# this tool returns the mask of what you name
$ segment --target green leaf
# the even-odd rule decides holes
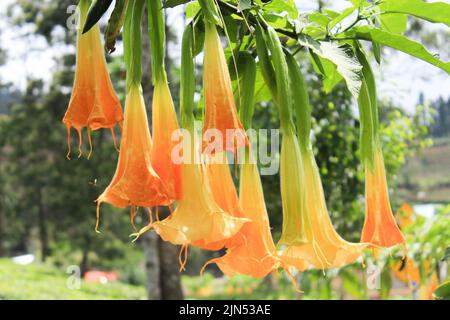
[[[289,17],[293,19],[297,19],[298,17],[298,11],[294,0],[277,0],[264,5],[263,8],[264,12],[269,13],[285,14],[286,13]]]
[[[83,30],[83,34],[89,31],[100,19],[108,9],[112,2],[112,0],[96,0],[90,8],[87,17]]]
[[[357,98],[361,87],[360,72],[362,68],[358,61],[353,57],[337,42],[323,41],[319,42],[309,37],[303,36],[299,36],[299,43],[304,46],[311,49],[317,55],[333,63],[336,67],[337,72],[343,77],[346,82],[348,88],[352,95]]]
[[[394,13],[390,14],[383,14],[379,16],[379,19],[382,29],[392,33],[400,34],[406,31],[407,27],[407,15],[403,14],[399,14]]]
[[[239,0],[237,8],[239,13],[245,10],[249,9],[253,7],[251,0]]]
[[[349,7],[343,10],[341,14],[330,21],[329,25],[328,26],[330,30],[343,20],[349,16],[356,10],[358,9],[357,6],[352,6],[354,7]]]
[[[163,5],[164,8],[172,8],[180,5],[185,4],[191,1],[192,0],[166,0]]]
[[[372,26],[362,26],[358,27],[354,27],[352,30],[345,33],[343,37],[354,37],[369,41],[373,41],[378,43],[406,53],[410,55],[423,60],[440,68],[450,74],[450,62],[443,62],[436,56],[427,51],[423,45],[408,38],[402,35],[393,34],[382,30]]]
[[[433,298],[437,300],[450,300],[450,281],[447,281],[437,287],[433,294]]]
[[[200,11],[200,4],[196,1],[192,1],[194,2],[189,2],[186,6],[185,12],[186,14],[186,19],[190,19],[194,18],[196,14]]]
[[[309,21],[317,24],[321,26],[326,27],[331,20],[331,18],[323,14],[318,12],[315,12],[308,15],[308,17]]]
[[[442,2],[438,2],[428,3],[421,0],[383,0],[379,6],[382,12],[391,13],[402,13],[412,15],[425,20],[436,23],[443,23],[450,26],[450,4]]]

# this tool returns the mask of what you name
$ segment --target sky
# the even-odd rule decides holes
[[[450,96],[450,76],[443,71],[427,63],[404,54],[385,48],[383,52],[383,60],[381,66],[375,69],[379,94],[381,98],[391,99],[394,103],[409,112],[413,111],[417,103],[419,95],[423,91],[426,100],[431,101],[441,96],[446,98]],[[0,79],[4,82],[10,82],[23,91],[27,82],[27,78],[41,78],[45,81],[50,81],[55,65],[55,57],[59,56],[68,51],[74,52],[74,46],[65,46],[49,47],[45,39],[38,37],[24,36],[33,29],[29,26],[19,28],[11,25],[5,17],[7,7],[14,0],[1,0],[0,5],[0,46],[7,51],[7,65],[0,67]],[[173,9],[168,9],[168,24],[178,31],[177,35],[180,40],[183,27],[183,9],[181,6]],[[316,1],[308,1],[297,1],[300,12],[309,12],[316,9]],[[340,10],[350,5],[348,1],[342,0],[335,0],[331,8]],[[168,52],[180,52],[179,44],[172,48]],[[447,28],[442,25],[426,24],[431,28]],[[64,13],[69,19],[70,13]],[[174,59],[179,59],[179,55],[175,55]],[[120,49],[114,54],[121,54]],[[444,2],[450,3],[450,0],[444,0]],[[78,1],[74,0],[74,4]]]

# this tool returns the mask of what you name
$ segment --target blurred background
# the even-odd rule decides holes
[[[95,234],[95,200],[109,182],[114,172],[117,156],[109,132],[97,131],[93,134],[94,153],[92,159],[66,159],[66,130],[61,121],[69,101],[75,66],[75,31],[66,27],[72,17],[77,0],[50,1],[5,0],[0,5],[0,299],[238,299],[428,299],[437,285],[447,280],[450,236],[450,77],[440,69],[384,48],[381,71],[377,71],[381,110],[383,144],[393,210],[400,225],[407,238],[408,260],[402,260],[403,248],[367,253],[363,263],[326,271],[309,270],[295,275],[304,294],[296,293],[283,271],[275,272],[264,279],[237,276],[232,278],[225,277],[212,265],[202,277],[198,271],[206,261],[223,253],[190,249],[186,272],[178,273],[178,248],[163,242],[151,231],[133,244],[128,235],[135,231],[130,227],[128,212],[106,205],[102,206],[102,234]],[[364,192],[363,173],[358,156],[359,123],[355,101],[342,83],[327,95],[308,60],[305,56],[301,62],[308,81],[314,120],[314,145],[332,221],[342,237],[350,241],[359,241],[364,215]],[[183,6],[166,10],[168,75],[175,105],[178,105],[180,35],[184,26]],[[408,36],[421,41],[432,51],[439,51],[442,61],[450,60],[449,28],[428,25],[410,18]],[[262,177],[274,240],[279,238],[282,217],[278,175]],[[115,88],[124,103],[125,72],[119,43],[117,52],[107,57]],[[278,128],[276,108],[260,97],[254,120],[256,128]],[[143,84],[147,105],[151,105],[152,95],[148,39],[144,36],[144,75]],[[344,8],[347,1],[298,1],[299,12],[328,8]],[[136,223],[147,223],[138,216]]]

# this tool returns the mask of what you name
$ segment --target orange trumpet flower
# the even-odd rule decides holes
[[[70,158],[70,130],[72,126],[77,130],[79,137],[79,158],[81,155],[81,145],[82,141],[81,134],[81,129],[84,127],[88,128],[88,133],[90,148],[89,159],[92,149],[90,135],[90,130],[96,130],[100,128],[110,128],[115,142],[114,127],[123,120],[121,105],[112,85],[108,72],[100,37],[100,33],[98,24],[85,34],[82,34],[82,28],[86,20],[87,14],[89,7],[90,1],[81,0],[79,5],[80,13],[80,23],[77,32],[77,56],[75,78],[72,92],[68,108],[62,121],[66,125],[68,133],[68,152],[67,157]]]
[[[102,194],[97,198],[97,219],[96,230],[98,230],[100,206],[102,202],[107,202],[117,207],[122,208],[132,206],[131,216],[134,217],[135,207],[149,207],[167,205],[170,203],[171,199],[168,195],[164,184],[154,170],[151,161],[152,143],[148,125],[147,117],[141,86],[133,84],[129,89],[126,99],[125,118],[121,141],[121,145],[117,167],[112,181]]]
[[[350,243],[341,238],[332,225],[328,212],[318,169],[311,149],[301,151],[296,138],[287,136],[288,140],[283,143],[281,163],[282,191],[283,204],[288,201],[292,203],[283,205],[283,209],[296,210],[304,208],[295,214],[287,213],[293,215],[287,223],[291,223],[299,228],[301,234],[289,234],[296,229],[286,229],[286,233],[282,235],[281,243],[288,246],[282,253],[283,261],[288,265],[294,266],[302,272],[310,266],[320,269],[337,268],[353,262],[360,256],[367,245],[362,243]],[[294,190],[300,190],[298,203],[291,197],[286,197],[286,190],[282,188],[290,187]],[[298,173],[299,167],[302,171]]]
[[[223,151],[227,150],[232,151],[249,144],[244,130],[237,113],[228,68],[218,34],[215,25],[205,21],[206,29],[205,33],[204,56],[204,69],[203,76],[205,103],[205,118],[203,130],[203,134],[209,130],[213,129],[218,130],[213,132],[213,137],[209,138],[206,133],[203,149],[210,143],[212,148],[211,153],[215,150]],[[214,133],[221,133],[221,141],[214,140],[218,138]]]
[[[225,256],[210,260],[204,267],[211,263],[216,263],[223,273],[230,276],[237,274],[242,274],[260,278],[265,276],[282,265],[282,261],[277,255],[277,251],[271,235],[269,221],[265,204],[263,191],[258,171],[257,165],[253,163],[247,162],[241,166],[239,203],[242,208],[247,214],[247,218],[251,220],[243,226],[240,232],[245,241],[228,249]]]
[[[201,167],[200,158],[194,143],[196,139],[192,139],[190,150],[192,150],[193,156],[186,161],[186,158],[181,165],[182,186],[181,191],[181,199],[177,202],[177,206],[173,213],[167,218],[163,220],[154,222],[152,220],[149,225],[141,229],[136,235],[138,236],[148,230],[153,228],[160,235],[162,239],[177,245],[184,245],[186,249],[189,244],[204,248],[206,248],[213,243],[217,243],[234,236],[246,221],[245,219],[234,217],[223,210],[215,201]],[[188,149],[184,148],[183,152]]]
[[[366,214],[361,239],[362,242],[368,242],[374,246],[383,247],[388,247],[403,243],[405,243],[405,239],[398,226],[392,212],[390,204],[383,157],[381,149],[378,145],[374,151],[374,156],[373,167],[366,161],[365,173],[366,175],[365,189],[366,195]]]
[[[154,88],[152,115],[153,134],[152,161],[153,167],[165,185],[170,198],[177,199],[181,198],[180,166],[172,161],[172,150],[176,143],[171,137],[174,132],[179,128],[173,102],[167,82],[163,81],[157,81]]]

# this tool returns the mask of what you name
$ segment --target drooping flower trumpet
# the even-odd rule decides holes
[[[274,99],[277,103],[280,110],[280,116],[283,135],[280,169],[280,180],[283,209],[283,229],[279,245],[285,245],[282,256],[284,262],[302,271],[311,266],[321,269],[339,267],[354,261],[361,255],[366,245],[362,244],[352,244],[342,239],[335,230],[329,217],[318,170],[309,141],[310,119],[310,107],[304,81],[297,64],[292,56],[288,53],[284,54],[278,38],[274,30],[268,26],[267,37],[274,64],[276,87]],[[297,127],[297,137],[292,121],[291,106],[296,111]]]
[[[110,128],[115,143],[114,127],[123,120],[121,105],[112,85],[108,72],[100,37],[100,32],[98,24],[93,27],[86,33],[82,35],[82,31],[90,4],[90,0],[81,0],[79,4],[79,10],[80,14],[79,25],[77,32],[77,46],[75,78],[72,92],[68,108],[62,121],[66,125],[68,133],[68,152],[67,157],[70,158],[70,129],[73,127],[77,130],[79,138],[79,158],[82,153],[81,148],[82,136],[81,132],[82,128],[88,128],[88,135],[90,147],[89,158],[91,154],[92,150],[90,130],[96,130],[102,128]]]
[[[319,173],[312,150],[302,153],[305,180],[300,187],[305,195],[306,203],[305,218],[297,217],[298,223],[306,223],[304,230],[305,232],[304,243],[288,245],[283,252],[282,257],[287,264],[294,266],[301,271],[305,270],[310,266],[321,269],[341,267],[354,261],[361,256],[367,244],[361,243],[350,243],[341,238],[334,228],[327,211],[325,199]]]
[[[177,142],[172,139],[172,134],[179,128],[174,105],[167,81],[164,62],[165,54],[165,28],[164,17],[161,0],[148,0],[148,10],[149,32],[151,52],[152,74],[154,87],[152,111],[152,124],[153,128],[152,133],[154,138],[152,152],[152,163],[153,167],[163,181],[170,196],[174,199],[179,199],[181,186],[180,178],[180,167],[172,160],[172,151]]]
[[[390,247],[405,242],[405,239],[398,226],[391,209],[383,159],[381,148],[377,147],[375,150],[373,168],[367,163],[365,164],[366,176],[365,186],[366,190],[366,216],[361,237],[361,241],[370,243],[376,246],[383,247]]]
[[[209,187],[208,181],[202,169],[201,156],[198,141],[194,127],[194,118],[193,111],[195,86],[192,44],[193,42],[192,26],[188,25],[183,35],[182,50],[181,97],[181,123],[184,131],[183,140],[183,161],[181,165],[181,196],[173,213],[164,220],[153,222],[139,231],[138,235],[150,229],[154,229],[163,239],[174,244],[180,244],[184,246],[191,245],[207,248],[211,244],[220,242],[235,235],[247,220],[231,216],[217,204]]]
[[[122,133],[118,163],[115,174],[110,184],[101,195],[97,198],[97,220],[98,218],[101,203],[106,202],[120,208],[124,208],[129,206],[140,207],[150,207],[168,205],[171,201],[164,184],[153,168],[151,160],[152,144],[141,87],[133,84],[129,89],[126,99],[125,114],[125,118]],[[96,229],[98,229],[98,220],[97,221]]]
[[[224,246],[224,240],[230,238],[236,234],[245,222],[245,220],[234,217],[220,207],[216,202],[210,189],[206,178],[202,170],[198,152],[198,147],[193,144],[191,148],[193,154],[192,161],[184,162],[181,166],[181,179],[182,183],[181,190],[181,197],[174,212],[167,218],[161,221],[154,222],[152,226],[155,230],[165,241],[169,241],[174,244],[185,245],[189,244],[207,249],[217,250]],[[188,149],[183,149],[184,154]]]
[[[204,64],[203,77],[205,104],[205,115],[203,131],[204,137],[203,150],[209,145],[210,151],[207,153],[213,153],[216,151],[234,151],[248,144],[246,135],[238,116],[232,90],[230,77],[222,46],[215,25],[205,20]]]
[[[234,195],[231,201],[217,200],[222,207],[226,206],[231,208],[236,207],[240,208],[243,215],[250,221],[243,226],[235,238],[240,240],[227,245],[227,251],[224,256],[210,260],[204,265],[203,270],[209,263],[216,263],[223,273],[229,276],[237,274],[249,275],[255,277],[263,277],[272,271],[282,266],[281,259],[277,255],[277,251],[271,235],[269,220],[265,204],[263,191],[257,165],[249,145],[244,151],[244,160],[240,167],[240,175],[239,200],[236,205]],[[256,72],[256,64],[254,58],[248,52],[241,52],[238,57],[240,87],[244,93],[238,96],[239,108],[239,115],[245,129],[250,129],[254,108],[254,95]],[[217,185],[217,191],[226,190],[223,183]],[[226,171],[228,178],[232,182],[229,171]],[[215,189],[213,186],[213,194]]]
[[[224,256],[209,261],[208,263],[216,263],[223,273],[230,276],[237,274],[249,275],[257,278],[264,277],[272,271],[282,266],[282,261],[277,255],[277,251],[271,235],[270,226],[264,199],[262,187],[256,163],[247,161],[241,166],[239,203],[250,222],[246,223],[239,232],[244,237],[245,241],[229,248]]]
[[[218,152],[207,157],[205,166],[205,170],[207,180],[215,201],[224,211],[235,217],[244,217],[243,211],[239,203],[239,199],[236,190],[230,171],[226,152]],[[235,237],[230,238],[217,243],[213,243],[203,249],[217,250],[223,247],[232,247],[239,243],[245,241],[239,232]]]
[[[375,81],[370,66],[363,53],[359,50],[356,51],[360,62],[363,66],[363,71],[362,84],[358,100],[360,114],[361,136],[361,157],[364,164],[365,172],[365,189],[366,211],[364,224],[361,237],[361,242],[370,242],[373,246],[384,247],[388,247],[403,243],[405,243],[405,239],[398,226],[392,212],[390,204],[384,163],[378,131],[378,116]]]
[[[152,149],[152,144],[145,105],[140,84],[141,78],[141,22],[144,4],[143,0],[131,1],[127,9],[124,36],[125,58],[127,65],[127,90],[124,125],[121,139],[119,157],[115,173],[109,185],[97,200],[97,219],[96,230],[98,230],[100,206],[102,202],[107,202],[121,208],[131,206],[130,218],[132,223],[137,207],[150,207],[168,205],[172,201],[163,182],[153,168],[151,159]]]

